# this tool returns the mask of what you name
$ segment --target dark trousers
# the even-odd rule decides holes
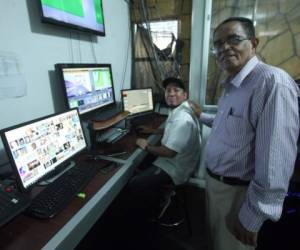
[[[155,229],[155,223],[153,223],[149,220],[155,212],[154,211],[159,203],[161,190],[160,190],[163,185],[172,185],[172,179],[163,171],[155,166],[151,165],[146,167],[140,172],[133,176],[129,182],[120,194],[110,207],[111,214],[108,220],[110,224],[114,225],[113,233],[114,237],[114,241],[110,241],[110,246],[109,250],[122,248],[127,250],[152,250],[157,249],[155,240],[153,238],[153,233]]]
[[[154,215],[154,217],[160,202],[161,193],[163,186],[170,185],[174,185],[174,184],[170,176],[165,172],[159,168],[151,164],[148,168],[139,173],[131,179],[128,185],[128,189],[130,197],[131,202],[131,206],[133,210],[138,215],[142,217],[140,219]]]
[[[86,249],[95,249],[114,250],[118,249],[127,250],[156,250],[162,248],[158,248],[159,242],[154,239],[155,223],[149,222],[149,214],[152,214],[159,201],[161,190],[160,190],[163,185],[172,185],[172,180],[164,171],[152,165],[146,166],[144,169],[133,177],[109,207],[94,227],[81,245],[77,250]]]

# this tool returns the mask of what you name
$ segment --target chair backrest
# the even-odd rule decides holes
[[[200,159],[198,165],[198,167],[195,172],[194,176],[191,177],[188,182],[189,184],[194,185],[201,188],[205,188],[206,186],[206,182],[205,178],[206,174],[205,161],[205,146],[209,135],[211,130],[212,129],[207,126],[202,124],[201,133],[201,139],[202,141],[201,146],[201,150]]]

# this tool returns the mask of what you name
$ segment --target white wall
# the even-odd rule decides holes
[[[131,45],[129,27],[129,14],[127,1],[121,0],[103,0],[103,4],[106,33],[106,37],[92,36],[90,35],[54,25],[41,23],[39,11],[36,1],[32,0],[1,0],[0,5],[0,52],[11,52],[17,55],[22,63],[22,72],[25,78],[27,86],[27,95],[19,98],[4,99],[0,99],[0,129],[32,119],[53,113],[62,109],[62,94],[57,85],[56,76],[54,70],[54,63],[112,63],[113,77],[115,86],[116,98],[120,100],[120,90],[122,86],[127,88],[130,86],[131,72]],[[0,164],[4,160],[2,154],[0,154]],[[0,151],[3,150],[2,142],[0,142]]]

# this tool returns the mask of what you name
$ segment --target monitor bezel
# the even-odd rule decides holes
[[[100,36],[104,36],[106,35],[105,30],[105,20],[103,6],[103,0],[101,0],[101,5],[103,20],[103,31],[99,31],[81,26],[80,25],[72,24],[66,22],[60,21],[56,19],[48,17],[45,17],[44,14],[42,7],[42,0],[38,0],[38,2],[40,13],[41,22],[53,25],[55,25],[59,26],[63,28],[68,28],[80,31],[91,34],[94,34]]]
[[[55,69],[57,74],[59,78],[59,81],[63,92],[64,98],[65,109],[71,109],[68,98],[67,91],[63,74],[63,69],[67,69],[86,68],[95,68],[108,67],[110,71],[112,87],[113,98],[113,102],[105,105],[103,106],[97,107],[93,109],[83,113],[82,114],[79,110],[79,114],[81,117],[85,117],[90,114],[98,111],[101,109],[105,110],[106,109],[112,107],[116,105],[115,89],[114,87],[113,74],[111,64],[88,64],[68,63],[57,63],[59,64],[55,64]]]
[[[128,91],[140,90],[151,89],[152,96],[152,100],[153,106],[152,110],[145,111],[137,113],[133,113],[128,115],[129,118],[134,117],[141,115],[147,114],[149,113],[153,113],[155,110],[154,96],[153,89],[152,87],[143,87],[145,88],[123,89],[121,91],[121,97],[122,111],[125,111],[124,102],[123,92]]]
[[[80,153],[88,148],[88,145],[87,140],[79,113],[77,108],[74,108],[69,110],[55,113],[31,120],[15,125],[2,129],[0,131],[1,136],[4,147],[10,163],[14,174],[15,174],[17,180],[17,184],[21,191],[24,192],[28,192],[38,183],[50,177],[53,172],[58,171],[56,170],[62,171],[66,168],[65,163],[72,160],[74,157]],[[58,165],[42,177],[26,187],[24,186],[18,171],[18,168],[14,160],[12,153],[11,149],[10,151],[9,143],[5,135],[6,132],[22,127],[28,125],[32,123],[38,122],[48,118],[55,117],[55,116],[74,111],[75,109],[78,115],[80,124],[83,132],[83,136],[85,141],[85,147],[80,150],[72,155],[67,159],[64,160]]]

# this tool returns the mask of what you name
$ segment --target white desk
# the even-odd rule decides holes
[[[43,248],[51,250],[56,249],[73,249],[81,240],[100,217],[126,184],[133,173],[134,169],[144,158],[148,153],[140,149],[136,149],[127,160],[111,157],[106,157],[104,156],[101,158],[110,160],[121,164],[121,167],[97,193],[67,222],[51,239]],[[148,139],[149,143],[154,144],[158,142],[161,137],[158,135],[151,135]]]

